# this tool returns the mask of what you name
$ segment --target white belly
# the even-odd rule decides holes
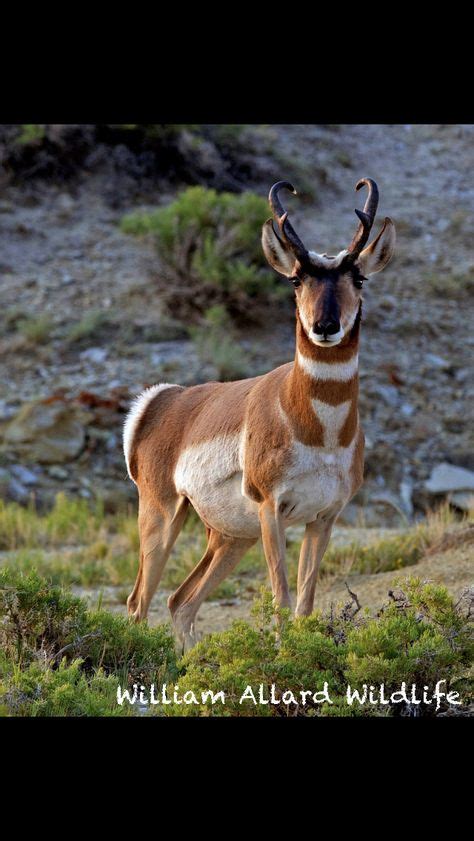
[[[242,473],[239,456],[240,435],[219,437],[187,449],[180,455],[175,470],[174,478],[177,492],[186,496],[205,523],[224,534],[237,537],[259,537],[260,531],[257,504],[244,496],[241,491]]]
[[[187,497],[203,521],[221,533],[237,537],[259,537],[260,531],[258,504],[242,495],[242,464],[239,455],[240,435],[216,438],[183,451],[178,460],[174,475],[177,492]],[[291,463],[284,480],[273,490],[276,506],[284,505],[284,525],[306,524],[316,519],[318,514],[333,506],[342,508],[350,496],[350,482],[348,478],[355,442],[348,447],[335,449],[329,452],[323,448],[310,447],[296,442],[293,447]]]

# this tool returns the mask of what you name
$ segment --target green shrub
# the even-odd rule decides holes
[[[84,632],[86,617],[85,602],[56,586],[52,586],[35,572],[31,572],[26,575],[10,569],[2,569],[0,573],[0,648],[10,657],[20,663],[31,662],[40,650],[47,659],[56,655],[62,648]]]
[[[169,288],[168,303],[171,310],[182,317],[194,313],[204,313],[211,305],[223,304],[233,317],[245,315],[246,319],[258,318],[258,312],[263,304],[274,303],[280,299],[286,288],[266,266],[260,242],[261,226],[270,214],[266,199],[248,192],[237,195],[198,187],[187,188],[171,203],[150,213],[136,213],[126,216],[122,221],[122,230],[133,235],[153,234],[163,265],[163,272]]]
[[[420,689],[425,685],[432,688],[437,681],[446,679],[448,687],[466,673],[472,664],[474,649],[471,625],[464,609],[463,600],[456,604],[445,587],[411,578],[406,582],[405,590],[392,591],[391,601],[378,618],[351,630],[347,637],[347,659],[346,674],[349,682],[373,684],[385,683],[388,691],[395,690],[403,680],[408,684],[415,683]]]
[[[45,126],[37,124],[21,124],[21,131],[15,141],[20,145],[39,144],[45,138]]]
[[[133,709],[128,705],[118,706],[116,698],[118,679],[113,675],[106,675],[101,669],[88,678],[84,673],[82,660],[78,659],[68,665],[64,660],[55,671],[43,663],[33,662],[24,670],[12,669],[8,661],[0,659],[0,716],[26,716],[30,717],[73,716],[122,716],[133,715]]]
[[[147,708],[154,715],[273,716],[331,716],[434,715],[445,712],[447,704],[414,707],[409,703],[388,706],[348,704],[346,698],[347,685],[363,694],[365,685],[384,686],[386,696],[400,689],[401,682],[432,692],[437,682],[445,681],[444,691],[460,691],[464,709],[470,698],[469,670],[473,655],[473,640],[469,617],[469,593],[455,603],[445,588],[412,578],[397,584],[404,589],[394,590],[375,618],[361,612],[356,595],[340,610],[291,620],[288,610],[277,611],[277,632],[271,596],[264,591],[253,607],[253,624],[238,620],[229,630],[206,637],[177,664],[174,642],[168,627],[161,625],[151,629],[102,610],[88,611],[85,602],[32,573],[28,575],[6,570],[0,572],[0,715],[122,715],[143,713],[138,706],[117,704],[117,688],[132,688],[134,684],[178,686],[179,693],[225,692],[225,704],[158,705]],[[299,700],[301,690],[321,692],[326,684],[331,704],[306,698],[306,703],[257,705],[239,700],[249,685],[257,695],[260,683],[267,699],[273,684],[277,701],[289,690]]]
[[[408,702],[386,706],[347,704],[347,686],[363,694],[364,685],[384,686],[386,696],[400,689],[401,683],[415,684],[419,693],[426,685],[432,693],[437,682],[446,680],[445,691],[451,691],[467,674],[473,658],[473,639],[464,600],[455,603],[444,587],[424,583],[412,577],[404,582],[404,590],[392,592],[390,602],[382,607],[377,617],[360,616],[356,596],[337,615],[333,610],[327,617],[318,612],[309,617],[290,619],[287,611],[280,611],[280,627],[278,636],[273,626],[271,597],[264,593],[255,606],[254,625],[240,621],[234,623],[230,630],[206,637],[183,658],[181,665],[184,673],[179,682],[179,692],[193,691],[197,696],[202,690],[225,691],[225,704],[172,706],[160,708],[158,714],[173,715],[254,716],[290,715],[305,716],[335,716],[414,715],[414,709]],[[331,703],[319,704],[307,699],[305,705],[255,705],[249,701],[239,703],[245,689],[249,684],[255,690],[261,683],[268,698],[272,684],[278,699],[288,690],[297,698],[301,689],[322,691],[326,682]],[[421,705],[415,708],[418,715],[430,716],[447,709],[443,704],[437,712],[434,705]]]
[[[11,660],[24,667],[40,658],[54,667],[65,657],[70,661],[79,657],[83,660],[83,668],[92,674],[101,667],[106,674],[113,673],[121,677],[122,682],[162,680],[168,675],[173,676],[176,670],[174,641],[167,626],[159,625],[150,630],[143,624],[130,623],[127,619],[102,610],[89,611],[84,600],[74,596],[33,572],[27,575],[10,569],[0,570],[0,647]]]
[[[474,281],[472,271],[464,273],[451,273],[441,269],[437,271],[424,272],[422,279],[432,294],[438,297],[452,299],[465,298],[472,295],[474,285]]]

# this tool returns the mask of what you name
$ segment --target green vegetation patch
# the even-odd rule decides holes
[[[2,652],[0,694],[0,706],[7,707],[7,714],[59,715],[98,714],[90,711],[93,696],[98,694],[98,710],[102,709],[101,696],[105,706],[105,714],[110,714],[111,700],[119,681],[123,687],[138,681],[145,682],[173,680],[177,673],[174,640],[168,625],[159,625],[152,629],[142,624],[136,624],[104,610],[88,610],[85,601],[32,572],[27,574],[9,569],[0,570],[0,648]],[[82,711],[80,697],[84,689],[86,709]],[[57,670],[62,670],[62,675],[53,675]]]
[[[347,703],[347,686],[363,695],[367,685],[384,686],[386,695],[398,690],[402,682],[432,691],[441,680],[445,691],[458,691],[464,710],[471,696],[470,668],[473,654],[472,628],[469,621],[469,593],[455,603],[445,588],[411,578],[399,583],[375,618],[361,611],[355,593],[345,605],[325,615],[317,611],[310,617],[291,619],[287,610],[275,611],[270,594],[263,590],[254,604],[252,623],[236,621],[229,630],[207,636],[178,662],[170,627],[161,624],[152,629],[101,610],[87,610],[86,602],[34,573],[4,570],[0,574],[0,715],[14,716],[167,715],[336,716],[413,715],[415,707],[410,702],[397,705]],[[160,700],[152,706],[116,702],[128,689],[132,698],[135,686],[156,687],[158,700],[164,683],[182,697],[187,693],[199,698],[202,692],[224,693],[225,703],[163,704]],[[432,704],[416,707],[416,714],[431,716],[447,710],[445,700],[437,708]],[[247,702],[240,702],[249,685],[256,696],[275,697],[276,703],[254,703],[247,692]],[[283,701],[289,692],[299,699],[301,690],[311,690],[304,702]],[[312,695],[323,691],[332,703],[319,703]]]
[[[434,715],[446,709],[445,701],[436,711],[436,704],[415,706],[409,703],[383,705],[367,703],[347,703],[347,687],[364,697],[364,687],[384,685],[385,697],[399,690],[403,682],[410,687],[414,683],[421,692],[426,685],[431,693],[439,681],[445,681],[444,691],[459,687],[462,702],[466,704],[471,696],[467,678],[473,655],[473,637],[465,601],[461,600],[456,604],[445,588],[411,578],[403,583],[403,589],[391,592],[389,602],[382,607],[376,618],[360,615],[356,595],[339,611],[324,615],[318,612],[309,617],[290,619],[288,611],[279,611],[279,632],[274,631],[272,599],[266,592],[255,602],[253,625],[242,621],[234,622],[230,630],[207,636],[182,659],[181,667],[185,673],[178,681],[180,696],[192,691],[198,697],[202,691],[224,692],[225,703],[186,704],[161,708],[158,714],[175,715],[252,716],[325,716]],[[325,692],[332,703],[306,697],[302,703],[300,691]],[[285,693],[291,693],[298,702],[282,702]],[[276,703],[260,704],[260,690],[264,699],[276,698]],[[257,702],[249,695],[242,701],[249,685]]]
[[[267,267],[261,247],[261,228],[269,213],[267,200],[248,191],[237,195],[196,186],[183,190],[173,202],[150,213],[135,213],[125,216],[121,223],[122,231],[138,236],[152,234],[162,262],[163,275],[168,285],[167,303],[172,312],[182,317],[205,312],[211,305],[223,304],[232,317],[245,316],[246,320],[258,320],[263,305],[280,301],[288,291],[275,274]]]

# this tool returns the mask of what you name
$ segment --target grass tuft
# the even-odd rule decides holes
[[[90,338],[96,334],[104,324],[107,319],[105,314],[100,310],[91,310],[83,315],[81,319],[72,325],[67,332],[66,338],[68,342],[73,343]]]
[[[53,329],[53,324],[52,320],[48,314],[43,313],[37,316],[31,315],[21,319],[17,323],[18,332],[31,342],[35,344],[42,344],[49,340]]]

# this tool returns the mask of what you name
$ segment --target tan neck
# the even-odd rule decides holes
[[[355,436],[358,425],[358,359],[360,320],[360,313],[349,335],[337,347],[325,349],[313,344],[308,338],[297,315],[295,362],[280,391],[280,401],[293,429],[296,439],[306,444],[331,449],[337,446],[348,446]]]

